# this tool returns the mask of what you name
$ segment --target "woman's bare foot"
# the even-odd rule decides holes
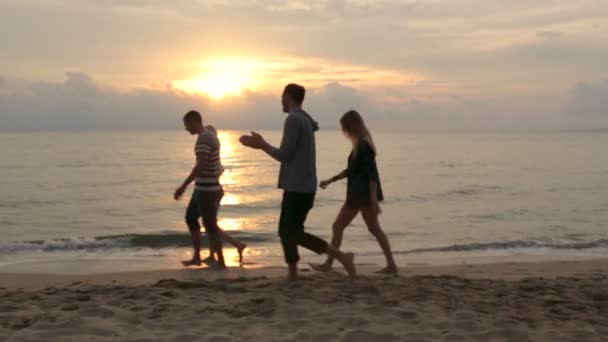
[[[386,266],[386,267],[376,272],[376,273],[383,274],[398,274],[398,268],[395,266]]]
[[[309,265],[314,271],[321,272],[327,272],[331,270],[332,266],[325,263],[321,264],[311,263],[309,263]]]
[[[349,276],[353,277],[356,276],[356,271],[354,261],[354,254],[352,253],[344,253],[340,261],[343,265],[347,272],[348,272]]]
[[[200,266],[201,264],[201,260],[199,259],[193,259],[189,260],[186,260],[182,261],[182,265],[186,267],[193,266]]]
[[[236,246],[239,257],[239,263],[243,264],[243,253],[246,248],[247,248],[247,244],[243,244],[241,245],[237,247]]]

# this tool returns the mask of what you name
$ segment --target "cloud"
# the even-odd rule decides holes
[[[179,123],[174,118],[191,107],[199,107],[204,105],[204,100],[178,93],[169,89],[164,91],[139,89],[123,92],[98,84],[86,74],[70,72],[63,83],[41,82],[30,83],[26,82],[9,89],[0,95],[0,126],[4,130],[24,130],[57,129],[75,130],[86,129],[125,129],[177,127]]]
[[[273,93],[245,91],[240,95],[217,101],[200,95],[189,94],[169,86],[157,89],[138,88],[127,90],[120,90],[101,83],[84,73],[69,72],[62,82],[34,82],[8,78],[0,88],[0,131],[46,130],[116,130],[182,129],[182,114],[191,109],[202,111],[205,122],[214,124],[221,129],[256,130],[281,128],[285,115],[281,112],[279,91]],[[405,89],[396,87],[377,90],[373,93],[335,82],[308,89],[304,107],[326,129],[337,128],[340,116],[349,109],[356,109],[362,113],[372,128],[391,129],[556,129],[608,127],[608,80],[598,83],[581,83],[567,93],[542,96],[454,96],[439,100],[417,98]]]
[[[249,129],[278,128],[282,126],[284,116],[281,112],[280,97],[276,94],[263,93],[247,91],[240,95],[217,101],[198,95],[192,95],[168,86],[164,89],[137,89],[121,91],[99,83],[86,74],[70,71],[63,82],[34,82],[16,81],[6,87],[5,91],[0,92],[0,126],[2,130],[39,130],[43,129],[60,130],[121,129],[168,129],[181,128],[181,116],[189,109],[198,109],[203,113],[205,121],[214,123],[220,127],[238,129]],[[308,104],[314,109],[311,113],[324,123],[332,121],[347,108],[359,105],[366,101],[354,89],[342,86],[338,83],[331,83],[319,89],[310,90]]]
[[[309,92],[308,98],[306,102],[309,109],[325,127],[338,127],[339,118],[348,110],[353,109],[359,110],[363,113],[369,109],[369,100],[366,96],[355,89],[336,82],[331,82],[320,88]]]
[[[574,89],[572,99],[570,105],[570,113],[577,116],[581,116],[589,119],[596,118],[600,118],[604,119],[604,122],[608,123],[608,79],[602,82],[594,83],[579,83]]]
[[[605,70],[605,37],[607,33],[608,3],[595,0],[567,1],[489,0],[485,1],[467,0],[439,1],[391,0],[377,1],[351,0],[317,1],[278,1],[274,0],[240,1],[213,0],[205,1],[80,1],[56,0],[52,1],[12,0],[0,4],[0,41],[4,42],[0,55],[0,70],[15,70],[16,76],[37,79],[50,73],[57,79],[65,69],[86,70],[115,85],[134,82],[183,77],[187,69],[176,76],[171,65],[184,64],[208,58],[229,56],[265,55],[320,59],[332,62],[444,75],[464,83],[486,81],[493,70],[511,74],[510,83],[526,83],[535,77],[534,72],[539,64],[558,67],[566,61],[571,66],[557,79],[538,86],[564,88],[586,68],[586,75]],[[536,47],[537,42],[546,40],[554,43],[554,47]]]
[[[556,31],[539,31],[538,33],[537,31],[537,36],[547,40],[552,39],[557,39],[562,37],[566,35],[565,34],[564,32]]]

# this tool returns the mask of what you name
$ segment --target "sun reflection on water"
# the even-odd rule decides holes
[[[224,245],[223,252],[225,263],[227,267],[237,267],[241,266],[239,262],[239,259],[237,250],[233,248],[227,248]],[[185,249],[180,253],[181,260],[190,260],[192,257],[192,251]],[[201,250],[201,257],[206,258],[208,254]],[[207,266],[203,265],[200,267],[191,267],[191,269],[202,268],[206,268]],[[244,257],[249,256],[249,250],[245,250]]]
[[[221,178],[221,183],[224,185],[238,186],[240,182],[237,175],[232,169],[235,163],[235,160],[238,160],[237,151],[237,137],[235,133],[232,132],[220,131],[219,130],[218,135],[221,145],[221,149],[220,151],[222,164],[225,170]]]
[[[237,218],[222,218],[220,217],[218,221],[218,226],[220,226],[222,230],[227,231],[242,230],[246,222],[246,220]]]

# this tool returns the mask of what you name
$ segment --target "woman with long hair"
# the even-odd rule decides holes
[[[370,233],[376,238],[385,256],[388,265],[378,273],[395,274],[398,270],[393,258],[389,242],[379,223],[378,217],[381,212],[379,202],[383,201],[383,194],[375,157],[377,153],[372,137],[361,116],[357,111],[351,110],[344,114],[340,121],[343,133],[352,143],[353,148],[348,159],[348,168],[337,175],[320,183],[320,187],[324,189],[332,183],[347,178],[347,193],[346,200],[333,225],[333,234],[331,244],[336,249],[340,247],[345,229],[360,212]],[[323,264],[311,264],[312,268],[318,271],[327,271],[331,269],[334,259],[330,255]]]

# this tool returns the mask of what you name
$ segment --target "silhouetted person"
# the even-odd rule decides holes
[[[195,182],[195,188],[188,206],[185,219],[191,235],[193,246],[193,259],[182,262],[184,266],[201,265],[200,248],[200,226],[198,219],[202,217],[203,225],[207,233],[209,243],[210,255],[205,261],[220,268],[226,269],[222,248],[222,237],[236,246],[241,257],[245,245],[237,242],[224,233],[217,225],[217,217],[220,204],[224,192],[219,180],[223,172],[220,156],[220,143],[215,130],[212,126],[208,128],[204,126],[201,115],[196,111],[189,111],[183,118],[185,129],[193,135],[198,135],[195,147],[196,164],[182,185],[175,190],[174,199],[179,200],[190,183]]]
[[[305,88],[296,84],[287,84],[282,95],[282,104],[283,112],[288,114],[284,124],[284,129],[280,148],[273,147],[264,140],[262,136],[254,132],[249,136],[242,137],[240,142],[249,147],[262,150],[270,156],[281,163],[278,187],[284,190],[283,194],[279,224],[279,234],[284,252],[284,256],[289,269],[289,278],[294,281],[298,276],[297,264],[299,260],[298,245],[305,247],[319,254],[324,253],[333,256],[340,261],[351,276],[355,275],[354,258],[353,253],[343,253],[334,248],[325,241],[304,231],[304,225],[307,215],[313,206],[317,187],[315,133],[318,129],[317,123],[301,108],[305,95]]]
[[[394,261],[389,242],[378,221],[378,215],[382,212],[378,203],[384,199],[378,170],[375,158],[377,151],[371,135],[359,113],[352,110],[343,115],[340,121],[343,133],[352,143],[352,150],[348,158],[347,169],[333,177],[320,183],[320,187],[324,189],[330,184],[347,177],[347,193],[346,200],[333,225],[333,233],[331,245],[335,248],[339,248],[341,244],[344,230],[360,212],[370,232],[378,241],[387,261],[387,266],[378,272],[383,273],[397,273],[397,267]],[[312,268],[319,271],[326,271],[331,269],[334,258],[330,255],[323,265],[311,264]]]

